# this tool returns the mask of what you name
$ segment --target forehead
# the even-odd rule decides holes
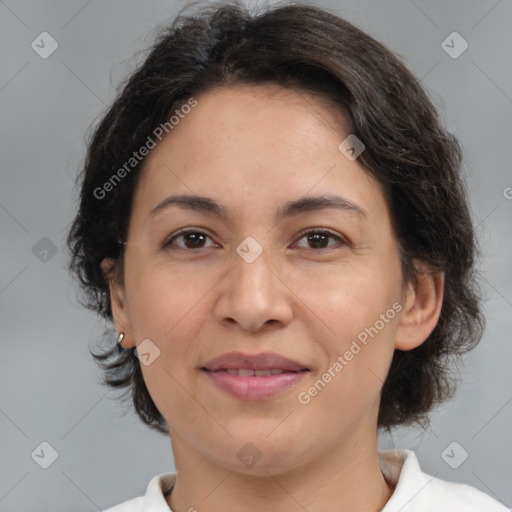
[[[382,194],[379,185],[356,161],[349,161],[337,148],[350,132],[341,112],[316,97],[272,84],[251,86],[232,86],[208,91],[195,97],[197,104],[147,156],[136,196],[136,203],[147,211],[171,193],[194,194],[220,198],[219,202],[232,204],[240,214],[250,215],[249,209],[243,206],[275,208],[275,202],[282,203],[305,195],[310,191],[316,195],[338,191],[354,201],[373,202],[369,196]]]

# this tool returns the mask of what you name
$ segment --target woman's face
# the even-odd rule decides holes
[[[229,469],[249,473],[279,472],[310,462],[343,446],[360,446],[375,436],[380,391],[391,362],[404,296],[399,254],[383,192],[375,180],[337,148],[350,132],[316,98],[272,85],[223,88],[196,96],[197,104],[148,155],[134,201],[125,256],[124,287],[118,288],[120,302],[113,304],[117,330],[126,332],[125,346],[138,345],[144,379],[155,404],[167,420],[175,454],[190,454]],[[205,197],[209,202],[171,203],[153,210],[170,196]],[[217,358],[217,366],[209,363],[220,356],[235,353],[242,358]],[[239,371],[261,369],[260,375]],[[295,366],[283,362],[278,355],[294,362]],[[192,233],[177,236],[184,228]]]

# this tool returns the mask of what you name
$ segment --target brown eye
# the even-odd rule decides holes
[[[331,248],[337,244],[333,244],[329,245],[329,239],[333,239],[337,241],[340,245],[346,245],[346,242],[340,237],[328,231],[323,230],[314,230],[306,233],[299,240],[305,239],[308,245],[309,246],[305,248],[318,249],[322,249]]]
[[[164,243],[164,247],[168,248],[174,245],[179,249],[187,250],[188,249],[201,249],[207,247],[203,244],[205,244],[207,239],[211,239],[208,235],[202,232],[198,231],[191,230],[187,230],[174,235]],[[175,240],[181,240],[183,245],[175,244]]]

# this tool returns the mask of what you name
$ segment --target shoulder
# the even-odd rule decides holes
[[[421,469],[415,454],[409,450],[387,450],[378,452],[383,475],[396,486],[392,496],[382,511],[383,512],[509,512],[509,509],[496,500],[479,490],[469,485],[446,481],[425,473]]]
[[[169,508],[165,497],[172,489],[176,480],[176,473],[163,473],[153,477],[148,484],[145,495],[127,500],[103,511],[104,512],[169,512]]]

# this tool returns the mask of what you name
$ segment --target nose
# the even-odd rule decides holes
[[[264,250],[257,259],[249,263],[234,253],[232,267],[220,284],[219,291],[219,298],[215,305],[214,312],[218,321],[227,325],[238,325],[241,329],[252,332],[256,332],[269,328],[278,328],[287,325],[291,320],[293,315],[292,300],[293,294],[277,271],[272,268],[272,263],[269,257],[270,251]]]

